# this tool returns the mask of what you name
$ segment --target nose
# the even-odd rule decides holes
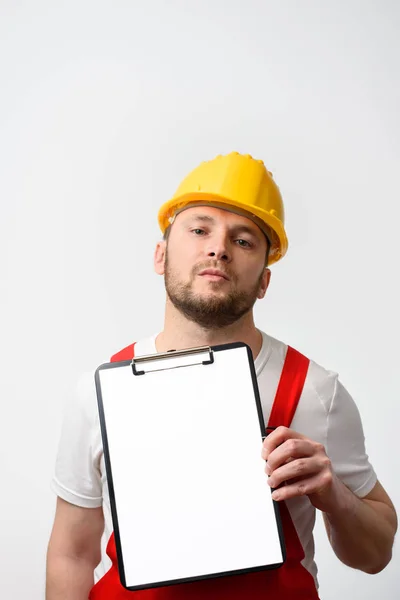
[[[227,262],[230,262],[231,258],[231,254],[229,250],[228,241],[228,237],[224,234],[219,235],[213,235],[209,243],[207,250],[207,255],[208,257]]]

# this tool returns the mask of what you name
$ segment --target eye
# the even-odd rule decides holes
[[[235,241],[242,247],[251,247],[251,244],[247,241],[243,239],[239,239]]]
[[[195,234],[197,236],[199,236],[205,234],[205,231],[203,229],[199,228],[196,228],[190,231]]]

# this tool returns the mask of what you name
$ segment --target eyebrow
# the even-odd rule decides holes
[[[244,224],[238,224],[231,227],[232,231],[236,233],[247,233],[257,238],[259,237],[256,230],[256,226],[252,227]],[[216,222],[214,218],[208,215],[198,214],[194,214],[185,220],[184,223],[187,224],[190,222],[196,221],[201,222],[213,224]]]
[[[198,221],[206,222],[215,223],[215,219],[213,217],[206,215],[199,214],[195,214],[190,216],[184,221],[184,223],[188,223],[195,220]]]

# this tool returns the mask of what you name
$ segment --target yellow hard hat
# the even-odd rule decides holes
[[[254,159],[249,155],[244,155],[234,152],[224,156],[218,156],[213,160],[202,163],[196,168],[183,180],[172,198],[161,206],[158,215],[158,221],[163,234],[172,222],[176,214],[193,205],[208,205],[215,206],[241,214],[255,221],[265,232],[271,243],[269,258],[269,264],[276,262],[286,254],[288,243],[284,227],[284,208],[282,198],[278,187],[262,161]]]

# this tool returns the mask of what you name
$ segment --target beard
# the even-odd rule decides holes
[[[206,330],[223,328],[232,325],[251,310],[255,304],[263,277],[263,270],[257,281],[251,289],[246,291],[237,290],[237,279],[234,273],[227,269],[226,265],[222,267],[218,264],[209,262],[200,264],[193,268],[189,282],[179,281],[178,273],[174,272],[169,263],[167,251],[165,261],[165,284],[167,295],[174,306],[189,320],[194,322]],[[213,295],[209,298],[193,292],[193,283],[198,273],[207,268],[220,268],[228,275],[232,289],[224,295]],[[210,288],[220,289],[220,282],[209,282]]]

